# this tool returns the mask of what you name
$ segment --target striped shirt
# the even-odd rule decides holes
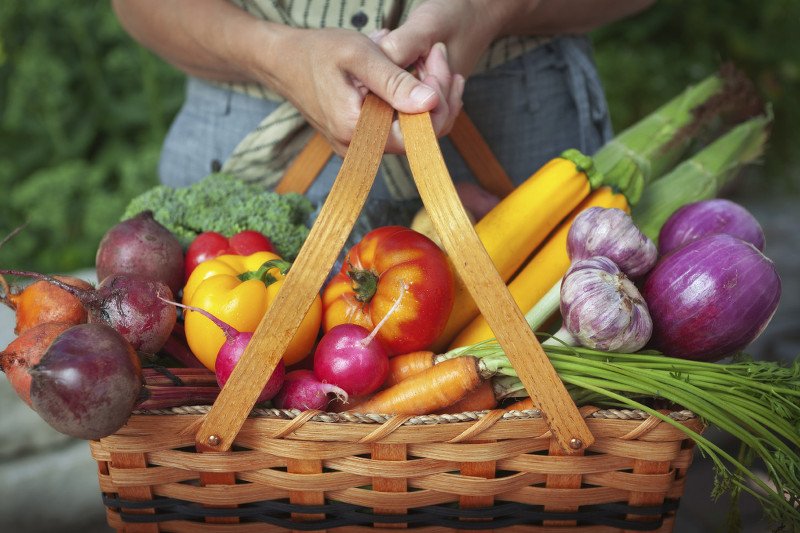
[[[230,172],[247,181],[260,183],[267,187],[275,187],[287,165],[307,142],[313,132],[311,128],[296,108],[276,93],[259,84],[245,84],[223,83],[225,87],[259,98],[280,102],[279,106],[239,143],[223,166],[223,171]],[[333,27],[350,29],[369,34],[381,28],[393,29],[402,24],[410,12],[425,0],[229,0],[255,17],[297,28],[320,28]],[[535,48],[545,41],[544,37],[510,36],[499,39],[492,43],[473,71],[475,74],[488,70]],[[382,164],[383,176],[393,197],[402,199],[416,197],[416,191],[405,157],[385,155]]]

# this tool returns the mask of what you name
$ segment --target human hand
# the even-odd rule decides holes
[[[452,124],[450,108],[459,107],[463,85],[450,75],[448,65],[441,48],[426,55],[420,64],[423,75],[421,80],[394,63],[385,55],[374,41],[356,32],[339,29],[326,29],[312,30],[283,27],[277,43],[265,57],[263,65],[255,70],[255,74],[261,82],[272,87],[293,103],[308,121],[327,138],[337,153],[343,156],[352,137],[365,94],[370,91],[386,101],[395,109],[408,113],[431,112],[437,134],[449,129]],[[398,128],[394,126],[385,151],[393,153],[402,152],[403,147]]]
[[[507,0],[502,2],[474,0],[429,0],[415,8],[404,23],[380,40],[379,45],[386,55],[395,63],[401,66],[408,66],[427,56],[435,44],[440,42],[445,45],[448,53],[448,61],[452,72],[468,78],[478,60],[494,39],[500,35],[505,25],[514,12],[515,3]]]

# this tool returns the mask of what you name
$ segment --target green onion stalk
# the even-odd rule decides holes
[[[768,128],[773,118],[769,109],[766,114],[750,119],[736,127],[690,158],[681,163],[670,172],[646,187],[639,202],[632,208],[632,216],[635,223],[644,234],[656,242],[661,228],[671,214],[684,205],[694,202],[715,197],[719,192],[737,173],[745,165],[754,161],[761,156],[768,136]]]
[[[735,497],[741,491],[749,493],[760,502],[768,519],[793,531],[800,530],[800,405],[800,359],[789,366],[764,361],[739,361],[726,364],[677,359],[654,353],[612,353],[545,342],[543,347],[555,369],[577,404],[636,409],[657,417],[682,431],[695,442],[702,453],[713,461],[717,474],[713,497],[728,492]],[[743,445],[744,455],[733,456],[700,434],[648,405],[651,399],[666,401],[691,411],[705,422],[731,435]],[[437,356],[436,362],[465,354],[479,358],[481,366],[502,377],[504,387],[520,395],[520,384],[513,382],[517,375],[499,344],[494,339],[458,349]],[[750,470],[743,458],[751,453],[763,462],[771,484]]]
[[[741,117],[731,118],[734,110],[739,115],[752,115],[753,103],[758,101],[751,83],[739,72],[728,65],[696,84],[688,87],[680,94],[636,123],[619,133],[592,155],[594,168],[605,177],[605,182],[624,192],[630,204],[635,206],[645,188],[675,166],[694,142],[702,135],[709,136],[719,133]]]

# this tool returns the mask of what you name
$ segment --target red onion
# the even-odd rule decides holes
[[[656,245],[636,227],[630,215],[621,209],[614,208],[592,207],[581,212],[572,223],[567,238],[567,251],[571,261],[583,260],[595,256],[603,256],[610,259],[628,276],[634,278],[644,275],[653,267],[657,259]]]
[[[556,337],[571,345],[570,336],[581,345],[594,349],[617,352],[634,352],[645,346],[651,336],[652,324],[648,309],[638,290],[613,261],[601,255],[574,262],[564,276],[561,287],[561,309],[564,325]]]
[[[753,215],[742,206],[729,200],[716,198],[692,203],[684,206],[675,211],[665,223],[659,234],[659,253],[663,255],[701,237],[712,234],[723,233],[729,234],[751,243],[759,250],[763,252],[765,244],[765,237],[760,225]]]
[[[766,257],[752,244],[727,234],[714,234],[693,241],[663,257],[648,276],[642,292],[650,310],[654,325],[653,346],[670,356],[689,359],[713,361],[740,351],[758,337],[774,315],[780,298],[781,281],[772,261]]]

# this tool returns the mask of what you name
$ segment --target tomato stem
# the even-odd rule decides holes
[[[372,298],[376,292],[379,279],[379,276],[370,270],[362,269],[356,269],[352,267],[346,272],[352,281],[352,285],[355,296],[358,301],[364,303],[368,303]]]

